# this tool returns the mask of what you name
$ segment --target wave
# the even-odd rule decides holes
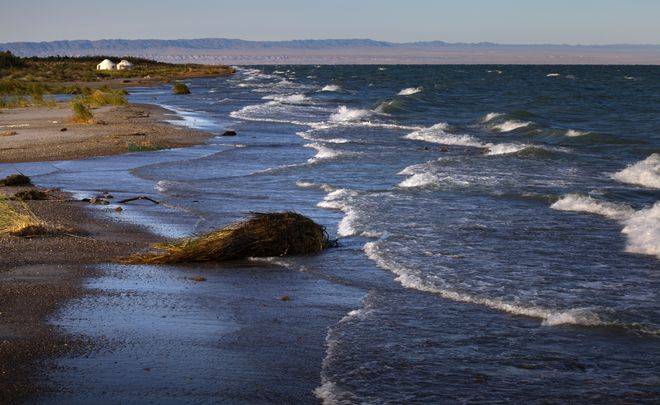
[[[444,288],[425,281],[420,271],[402,266],[393,261],[388,259],[382,254],[380,245],[384,240],[380,240],[366,243],[363,248],[367,256],[380,267],[397,275],[396,281],[405,287],[421,291],[432,293],[453,301],[463,302],[481,305],[504,312],[541,319],[544,325],[551,326],[566,324],[576,324],[589,326],[606,325],[611,325],[612,323],[601,320],[593,308],[576,308],[563,311],[559,310],[552,310],[534,306],[528,306],[518,303],[507,302],[501,299],[484,297],[468,293],[456,291],[449,288]]]
[[[272,100],[279,103],[296,104],[302,104],[311,100],[303,94],[294,94],[290,95],[268,95],[261,98],[267,100]]]
[[[371,111],[362,109],[351,109],[345,106],[340,106],[335,113],[330,116],[330,121],[337,123],[342,123],[358,121],[371,115],[372,113]]]
[[[631,215],[625,222],[625,226],[622,231],[628,238],[626,252],[653,255],[660,260],[660,202],[656,202],[652,207],[640,210]]]
[[[318,203],[317,207],[341,211],[345,214],[338,225],[338,229],[337,234],[342,237],[354,236],[357,232],[355,224],[358,218],[356,211],[352,208],[349,202],[357,196],[357,192],[343,188],[332,191],[325,196],[323,201]]]
[[[526,144],[505,143],[501,144],[483,143],[474,137],[467,135],[456,135],[445,132],[448,126],[446,123],[440,123],[430,127],[415,131],[404,136],[405,139],[418,140],[437,144],[476,147],[485,149],[485,155],[498,155],[515,153],[534,148],[541,148]]]
[[[325,92],[336,92],[341,91],[341,87],[338,85],[331,84],[323,87],[320,91]]]
[[[506,120],[505,122],[493,125],[492,128],[493,129],[500,132],[509,132],[518,129],[526,127],[532,124],[531,122],[527,121]]]
[[[317,151],[316,155],[308,160],[309,163],[316,163],[322,160],[327,160],[335,158],[339,156],[346,155],[350,154],[347,152],[339,151],[331,148],[319,143],[311,143],[303,145],[306,147],[312,148]]]
[[[638,185],[651,188],[660,188],[660,153],[654,153],[644,160],[631,165],[630,165],[621,171],[610,176],[617,181]]]
[[[480,122],[485,123],[486,123],[493,120],[494,119],[504,115],[503,113],[491,112],[489,113],[488,113],[481,118]]]
[[[625,220],[630,218],[636,212],[633,208],[625,204],[622,204],[597,200],[591,197],[578,194],[569,194],[564,196],[550,206],[552,209],[564,211],[585,212],[601,215],[608,218],[618,220]]]
[[[570,194],[563,197],[551,205],[551,208],[558,210],[594,213],[620,222],[625,226],[621,232],[627,236],[626,252],[653,255],[660,259],[660,202],[656,202],[652,207],[636,211],[627,204],[600,201],[587,196],[576,194]]]
[[[572,137],[578,137],[590,134],[590,132],[586,131],[582,131],[570,129],[566,131],[565,136]]]
[[[423,90],[422,87],[409,87],[411,88],[406,88],[401,90],[398,94],[398,95],[403,96],[407,96],[419,93],[420,92]]]
[[[439,180],[437,176],[433,174],[429,173],[416,173],[407,179],[399,183],[398,186],[404,188],[415,188],[438,184]]]
[[[468,135],[456,135],[447,133],[448,124],[444,123],[439,123],[427,128],[421,129],[408,134],[404,136],[405,139],[418,140],[439,144],[448,145],[470,146],[475,147],[483,147],[483,144],[473,137]]]
[[[562,76],[558,73],[550,73],[545,76],[547,77],[557,77]]]

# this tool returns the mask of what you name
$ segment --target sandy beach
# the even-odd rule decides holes
[[[146,247],[158,239],[153,235],[137,227],[99,219],[86,209],[87,203],[72,200],[70,194],[49,190],[49,200],[26,202],[30,209],[45,222],[76,230],[76,235],[70,235],[27,239],[0,235],[1,254],[0,258],[0,402],[5,403],[37,392],[40,387],[34,384],[34,377],[40,373],[45,359],[83,348],[87,345],[78,338],[65,335],[47,323],[47,319],[67,301],[91,292],[82,287],[82,280],[92,275],[89,264],[110,262]],[[60,104],[55,108],[35,107],[0,111],[0,130],[16,132],[13,136],[0,136],[0,162],[48,161],[125,153],[129,144],[157,145],[159,149],[188,146],[202,142],[212,134],[163,123],[163,119],[173,119],[165,109],[150,105],[132,105],[117,107],[105,107],[94,112],[101,124],[73,124],[69,122],[70,109]],[[10,197],[14,194],[35,187],[0,187],[0,196]]]
[[[60,103],[55,108],[35,107],[2,110],[0,114],[0,134],[5,133],[0,139],[0,162],[20,162],[62,160],[119,154],[135,150],[150,150],[189,146],[201,143],[211,135],[207,133],[165,123],[162,121],[176,119],[168,110],[153,105],[135,104],[124,106],[107,106],[94,110],[94,121],[89,124],[71,123],[72,113],[68,103]]]

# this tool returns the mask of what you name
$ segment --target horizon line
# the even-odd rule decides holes
[[[4,45],[24,43],[33,43],[38,44],[42,43],[63,42],[76,42],[85,41],[90,42],[113,41],[182,41],[205,40],[223,40],[260,43],[294,42],[327,41],[367,41],[384,44],[395,45],[440,44],[453,45],[480,45],[503,46],[547,46],[570,47],[603,47],[624,46],[653,47],[660,46],[660,43],[613,43],[599,44],[577,43],[573,44],[565,43],[505,43],[485,41],[475,42],[450,42],[438,39],[434,40],[407,41],[399,42],[366,38],[304,38],[288,39],[266,40],[258,40],[224,37],[192,37],[190,38],[129,38],[71,39],[37,40],[10,41],[0,42]]]

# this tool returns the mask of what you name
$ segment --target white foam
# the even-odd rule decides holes
[[[626,252],[653,255],[660,259],[660,202],[656,202],[652,207],[636,211],[627,204],[600,201],[587,196],[576,194],[568,194],[550,206],[557,210],[593,213],[621,222],[624,226],[622,233],[627,236]]]
[[[421,87],[409,87],[411,88],[406,88],[401,90],[398,94],[398,95],[403,96],[407,96],[419,93],[420,92],[423,90]]]
[[[332,84],[324,86],[321,90],[323,92],[337,92],[341,90],[341,87],[337,85]]]
[[[505,122],[493,125],[492,128],[498,131],[503,132],[509,132],[521,128],[529,126],[532,122],[527,122],[512,120],[507,120]]]
[[[330,116],[330,121],[337,123],[344,123],[358,121],[369,116],[373,113],[369,110],[357,109],[351,109],[345,106],[340,106],[335,113]]]
[[[626,250],[627,252],[653,255],[660,260],[660,202],[656,202],[651,208],[640,210],[631,215],[625,222],[625,226],[622,231],[627,237],[627,243]]]
[[[485,123],[493,120],[494,119],[504,115],[503,113],[491,112],[483,116],[480,121],[483,123]]]
[[[547,77],[558,77],[561,75],[558,73],[550,73],[545,76]]]
[[[265,96],[261,99],[272,100],[280,103],[295,104],[301,104],[309,102],[309,98],[302,94],[293,94],[291,95],[271,95]]]
[[[438,123],[428,128],[424,128],[413,132],[404,136],[406,139],[426,141],[425,142],[448,145],[456,145],[478,147],[483,147],[483,144],[473,137],[468,135],[455,135],[447,133],[446,130],[448,126],[446,123]]]
[[[488,143],[483,146],[487,148],[486,155],[498,155],[516,153],[526,149],[531,146],[530,145],[509,143],[497,144]]]
[[[335,150],[322,144],[318,143],[310,143],[303,146],[315,149],[317,151],[316,155],[308,160],[309,163],[315,163],[321,160],[325,160],[332,159],[345,154],[344,152]]]
[[[565,135],[569,137],[578,137],[586,135],[587,135],[591,132],[586,131],[582,131],[570,129],[566,131]]]
[[[412,175],[412,176],[398,184],[399,187],[408,188],[414,188],[423,187],[431,185],[437,184],[439,180],[437,176],[427,172],[422,173],[417,173]]]
[[[620,220],[625,220],[631,217],[635,212],[633,208],[625,204],[622,204],[597,200],[591,197],[578,194],[569,194],[564,196],[550,206],[552,209],[564,211],[585,212],[601,215],[611,219]]]
[[[660,188],[660,153],[654,153],[642,161],[636,163],[627,167],[621,171],[612,175],[612,178],[621,182],[643,186],[651,188]]]

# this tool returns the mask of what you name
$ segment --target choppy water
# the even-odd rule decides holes
[[[341,241],[343,250],[314,258],[286,259],[287,267],[304,267],[317,277],[365,290],[364,300],[329,330],[317,397],[330,403],[549,400],[573,399],[655,401],[660,394],[660,275],[660,70],[656,67],[609,67],[359,66],[283,66],[240,69],[233,78],[191,80],[192,96],[172,97],[166,88],[133,91],[133,101],[154,102],[173,108],[188,118],[185,123],[214,131],[236,128],[237,138],[217,138],[205,147],[148,163],[142,160],[128,171],[138,184],[177,209],[177,214],[159,211],[135,213],[140,221],[150,218],[172,235],[210,229],[241,217],[247,211],[297,210],[325,224]],[[67,185],[60,172],[44,178],[54,184]]]

